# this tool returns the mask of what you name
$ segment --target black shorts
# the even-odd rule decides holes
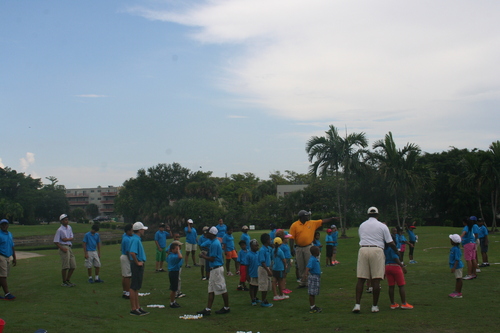
[[[175,292],[176,291],[178,290],[179,278],[179,271],[169,271],[170,290]]]
[[[277,279],[282,279],[283,277],[283,275],[284,271],[277,271],[273,270],[272,273],[273,273],[273,277]]]
[[[144,263],[143,266],[139,266],[133,261],[131,261],[131,274],[132,272],[131,283],[130,288],[136,291],[141,289],[143,280],[144,268]]]
[[[334,246],[332,245],[326,245],[326,257],[332,257],[333,255],[333,250]]]

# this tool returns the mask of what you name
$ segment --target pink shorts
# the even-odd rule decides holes
[[[385,268],[385,272],[389,287],[390,286],[394,286],[396,283],[399,287],[405,285],[405,281],[404,276],[402,269],[399,265],[386,265]]]
[[[474,243],[468,243],[464,245],[464,257],[466,261],[476,260],[476,244]]]

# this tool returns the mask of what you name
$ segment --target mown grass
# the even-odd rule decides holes
[[[339,240],[338,259],[342,264],[334,267],[325,267],[323,252],[321,263],[323,269],[321,293],[317,298],[317,305],[323,308],[323,313],[309,314],[307,290],[297,288],[293,273],[288,278],[288,285],[293,291],[289,300],[274,303],[272,308],[251,307],[247,292],[236,291],[238,276],[226,278],[229,291],[231,313],[226,315],[213,315],[200,320],[183,320],[178,317],[184,314],[194,314],[205,307],[207,298],[207,282],[201,281],[199,268],[182,269],[182,290],[188,296],[177,301],[183,306],[179,309],[168,309],[168,274],[154,272],[154,242],[144,242],[148,257],[142,292],[152,294],[140,298],[141,305],[156,304],[167,305],[164,309],[152,308],[150,316],[134,317],[129,315],[129,302],[121,298],[121,282],[119,262],[119,245],[103,246],[102,255],[103,268],[101,274],[104,284],[88,284],[86,270],[83,265],[83,250],[75,249],[78,267],[72,280],[78,285],[73,288],[60,287],[60,268],[59,257],[56,250],[38,251],[43,257],[19,260],[18,266],[13,268],[8,281],[12,293],[17,296],[16,301],[0,301],[0,317],[6,321],[5,332],[32,332],[42,327],[50,332],[201,332],[205,333],[246,331],[261,332],[310,332],[327,331],[350,332],[467,332],[477,330],[488,332],[496,331],[500,323],[497,312],[500,305],[498,280],[500,265],[493,264],[479,273],[478,279],[464,282],[463,299],[452,299],[447,296],[454,288],[454,280],[447,263],[450,244],[448,238],[449,233],[459,233],[461,229],[445,227],[418,227],[419,240],[415,252],[415,258],[419,264],[408,265],[407,284],[407,300],[415,306],[414,310],[390,310],[386,284],[384,282],[379,304],[381,311],[376,314],[370,313],[371,294],[363,294],[362,311],[359,315],[351,313],[354,302],[355,272],[358,246],[357,229],[348,230],[348,238]],[[498,259],[500,236],[490,235],[490,262],[495,263]],[[214,305],[214,311],[222,307],[222,298],[217,296]],[[255,231],[252,236],[258,238],[262,232]],[[11,228],[15,238],[18,230]]]

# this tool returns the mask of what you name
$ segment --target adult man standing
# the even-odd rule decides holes
[[[62,282],[61,286],[66,287],[73,287],[76,285],[72,283],[71,284],[70,279],[73,273],[76,268],[76,262],[75,257],[72,251],[72,241],[74,237],[71,226],[69,226],[69,220],[67,214],[62,214],[60,217],[60,221],[61,225],[56,232],[54,239],[54,243],[55,243],[59,250],[59,254],[61,258],[62,268]]]
[[[9,272],[11,266],[16,266],[17,263],[16,256],[12,234],[8,231],[9,223],[7,219],[2,219],[0,222],[0,285],[3,289],[5,294],[3,298],[0,295],[0,299],[10,300],[14,300],[16,297],[10,293],[8,288],[7,279]],[[12,256],[12,260],[10,259]]]
[[[370,207],[367,212],[369,218],[361,224],[358,230],[360,241],[359,243],[360,247],[358,254],[357,269],[356,304],[352,311],[355,313],[360,313],[360,304],[365,281],[371,278],[373,290],[373,302],[371,312],[379,312],[378,303],[380,292],[380,281],[384,278],[385,270],[385,260],[384,249],[386,244],[390,246],[398,255],[399,253],[397,248],[394,243],[388,228],[384,223],[379,222],[377,218],[379,214],[377,207]]]
[[[226,233],[227,229],[227,225],[225,225],[223,220],[224,219],[220,218],[216,227],[218,231],[217,237],[219,240],[219,242],[222,242],[222,240]]]
[[[195,254],[197,249],[197,232],[193,225],[193,223],[194,223],[192,219],[188,219],[187,221],[187,225],[184,229],[186,237],[186,269],[192,267],[188,264],[189,258],[190,253],[193,261],[193,265],[197,267],[199,266],[196,262]]]
[[[290,229],[291,238],[294,240],[296,246],[295,251],[296,260],[299,272],[299,276],[303,276],[307,265],[311,255],[310,248],[314,239],[315,231],[324,223],[328,223],[339,217],[334,217],[317,220],[310,220],[310,213],[302,209],[298,214],[299,220],[293,223]],[[299,288],[303,288],[307,287],[306,282],[301,279],[299,283]],[[293,248],[292,244],[290,247]]]
[[[199,256],[207,261],[210,267],[210,272],[208,290],[208,300],[206,308],[197,313],[205,316],[210,315],[215,295],[222,295],[224,303],[224,307],[216,311],[217,314],[225,314],[230,312],[229,302],[224,273],[224,269],[223,265],[224,263],[222,247],[220,242],[217,238],[218,230],[216,227],[211,227],[206,235],[209,240],[200,246],[204,247],[209,246],[209,251],[207,256],[202,252]]]

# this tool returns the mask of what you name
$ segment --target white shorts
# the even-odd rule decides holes
[[[197,249],[197,244],[193,244],[187,243],[185,244],[186,252],[196,251]]]
[[[364,279],[383,279],[385,274],[385,257],[384,252],[381,248],[377,247],[361,247],[358,252],[357,271],[357,277]]]
[[[2,255],[0,255],[0,277],[4,277],[4,278],[8,277],[10,269],[11,264],[10,266],[11,258],[13,257],[6,257]]]
[[[87,252],[88,258],[85,259],[85,267],[89,269],[89,268],[96,267],[101,267],[101,264],[98,253],[97,251],[89,251]]]
[[[132,276],[130,264],[130,260],[128,256],[126,255],[121,255],[120,257],[121,269],[122,273],[122,277],[129,278]]]
[[[219,295],[223,294],[227,292],[226,284],[224,274],[224,270],[223,266],[217,268],[210,271],[208,290],[209,293],[214,293],[215,295]]]

